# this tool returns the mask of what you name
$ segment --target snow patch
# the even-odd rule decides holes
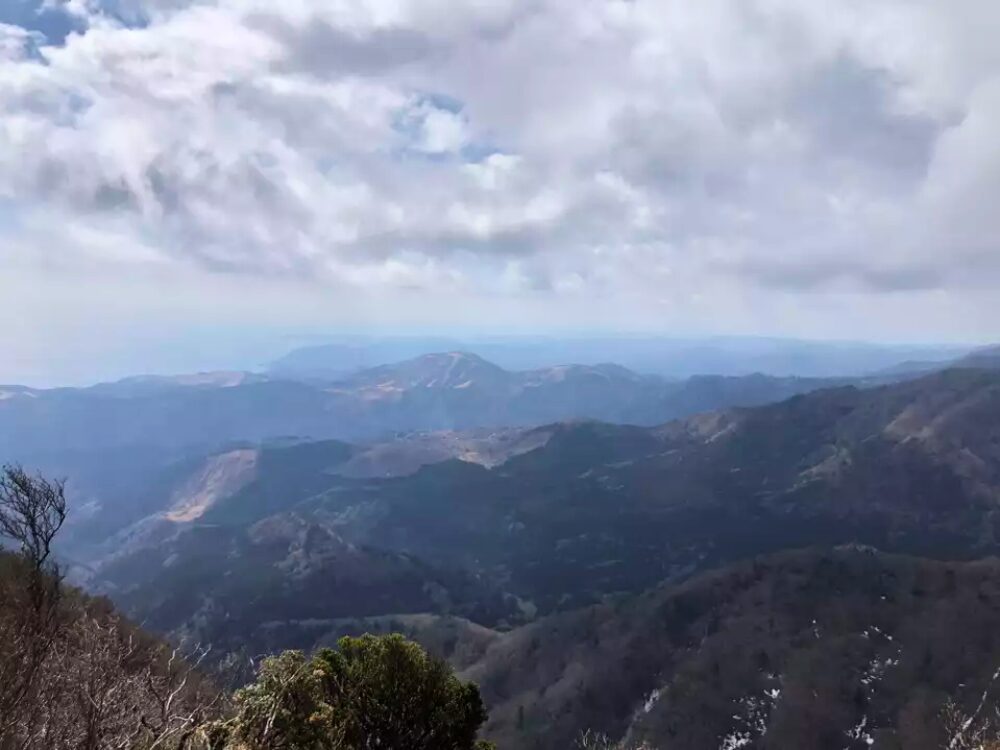
[[[779,683],[779,686],[767,688],[762,692],[762,697],[746,696],[739,700],[740,711],[734,714],[732,718],[738,725],[720,740],[719,750],[736,750],[751,744],[754,740],[765,736],[771,712],[781,697],[780,676],[767,674],[766,677]]]
[[[869,702],[875,694],[878,685],[884,677],[887,670],[899,664],[900,660],[901,648],[897,646],[895,650],[895,656],[876,656],[871,659],[860,680],[866,691]],[[855,726],[845,732],[847,739],[853,742],[861,741],[870,746],[874,745],[875,740],[872,733],[875,728],[869,726],[869,717],[865,713]],[[862,632],[861,636],[869,640],[882,639],[885,644],[893,643],[893,637],[875,625],[871,625]]]
[[[874,739],[870,733],[866,730],[868,719],[866,714],[856,726],[846,732],[848,739],[855,741],[861,740],[870,746],[874,744]]]

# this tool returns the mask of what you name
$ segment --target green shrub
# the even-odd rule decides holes
[[[309,660],[301,652],[288,652],[265,660],[256,683],[237,692],[235,699],[237,715],[228,722],[231,746],[258,750],[361,750],[365,748],[405,748],[409,750],[471,750],[477,746],[475,735],[487,716],[477,686],[459,681],[444,662],[430,657],[421,647],[396,634],[387,636],[344,637],[335,649],[323,649]]]

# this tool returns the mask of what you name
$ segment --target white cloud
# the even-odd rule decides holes
[[[1000,7],[982,1],[742,0],[557,0],[450,2],[439,0],[289,0],[129,0],[109,16],[107,3],[59,3],[83,30],[51,45],[15,23],[0,26],[0,228],[11,251],[0,262],[40,274],[88,266],[110,283],[135,264],[174,265],[180,274],[256,276],[380,297],[423,290],[422,314],[440,318],[456,288],[468,296],[468,316],[490,322],[499,304],[531,304],[550,318],[600,317],[568,300],[589,296],[622,300],[623,325],[685,325],[708,313],[719,330],[737,329],[751,319],[761,331],[785,331],[789,326],[784,298],[825,313],[805,316],[815,334],[831,335],[850,320],[835,302],[880,317],[843,335],[918,333],[911,311],[927,304],[944,321],[955,297],[1000,286],[1000,221],[992,207],[1000,190],[1000,50],[995,43]],[[951,322],[936,336],[968,333]],[[40,232],[39,217],[59,217]]]

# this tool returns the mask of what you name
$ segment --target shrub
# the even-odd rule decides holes
[[[228,724],[232,745],[255,750],[361,750],[365,748],[406,748],[410,750],[470,750],[476,746],[475,735],[487,716],[476,685],[460,682],[444,662],[430,657],[422,648],[399,635],[367,636],[341,638],[336,649],[323,649],[309,660],[301,652],[290,652],[265,660],[256,683],[237,692],[235,699],[237,714]]]

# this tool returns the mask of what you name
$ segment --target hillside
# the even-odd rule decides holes
[[[355,545],[339,537],[334,526],[288,513],[261,520],[247,527],[197,525],[163,541],[110,561],[102,567],[97,584],[127,611],[135,613],[149,627],[178,639],[212,644],[219,653],[244,652],[254,657],[294,645],[295,633],[302,623],[316,624],[333,620],[436,612],[488,623],[518,622],[523,619],[517,600],[463,569],[437,567],[402,553]]]
[[[76,501],[75,514],[69,519],[62,549],[80,565],[111,553],[120,553],[154,536],[172,533],[176,527],[198,521],[217,502],[239,492],[260,478],[263,484],[255,484],[251,490],[261,497],[248,503],[260,517],[261,503],[271,502],[279,509],[327,488],[341,476],[359,479],[407,476],[416,473],[421,467],[454,459],[492,467],[545,444],[553,433],[554,427],[489,429],[457,432],[401,433],[388,440],[356,445],[335,441],[271,441],[263,445],[238,443],[207,454],[199,450],[171,451],[144,448],[72,453],[53,459],[70,479],[70,487]]]
[[[210,676],[198,669],[201,653],[196,649],[179,649],[121,616],[107,599],[93,597],[57,581],[58,569],[27,552],[15,553],[16,543],[0,551],[0,747],[23,750],[67,750],[84,747],[101,748],[159,747],[176,750],[191,746],[194,723],[218,716],[223,698]]]
[[[658,588],[642,595],[550,617],[500,637],[464,675],[480,684],[492,714],[485,733],[501,747],[545,750],[568,747],[585,727],[672,750],[755,748],[938,750],[946,745],[940,710],[951,695],[971,711],[985,691],[991,706],[1000,696],[994,673],[1000,665],[1000,633],[995,626],[1000,603],[1000,562],[942,563],[884,554],[871,549],[848,547],[780,553],[696,577],[680,586]]]

